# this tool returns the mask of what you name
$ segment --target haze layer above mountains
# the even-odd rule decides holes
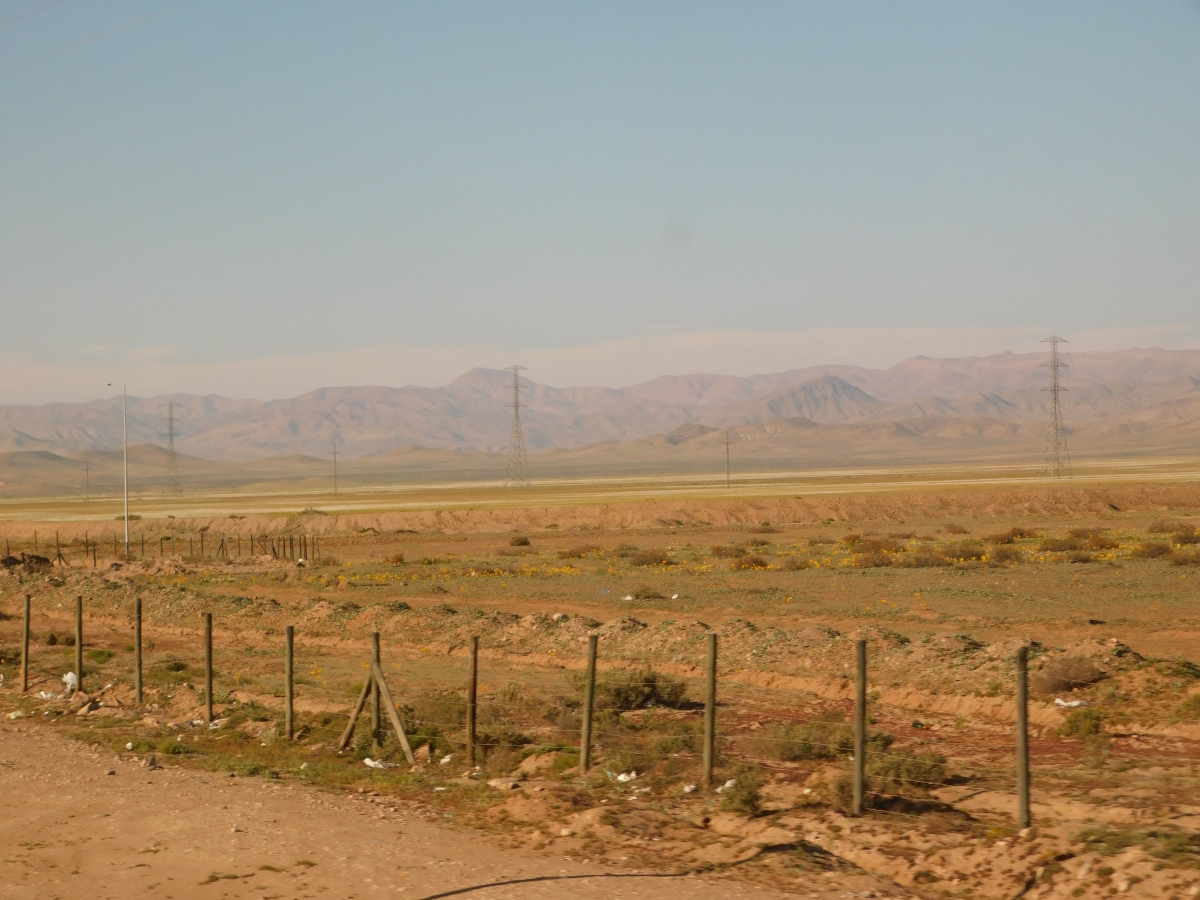
[[[528,448],[570,455],[603,442],[629,442],[665,448],[707,438],[713,429],[733,428],[737,441],[805,434],[807,444],[820,437],[829,447],[862,436],[918,437],[924,442],[951,441],[1037,443],[1048,414],[1046,354],[1007,354],[959,359],[913,358],[883,370],[833,364],[749,377],[701,374],[662,377],[623,389],[596,387],[556,388],[523,379],[523,419]],[[293,454],[328,458],[334,443],[346,458],[376,456],[414,446],[461,451],[502,452],[507,448],[511,416],[511,374],[476,368],[443,387],[330,387],[285,400],[262,401],[182,394],[130,399],[130,444],[166,445],[166,403],[176,403],[176,446],[180,453],[212,460],[247,460]],[[1200,431],[1200,351],[1146,350],[1074,353],[1064,398],[1067,426],[1108,446],[1154,438],[1156,449],[1191,447]],[[121,442],[120,396],[87,403],[0,407],[0,450],[77,455],[117,449]]]

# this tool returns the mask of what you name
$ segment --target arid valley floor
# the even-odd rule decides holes
[[[14,557],[0,579],[0,781],[8,798],[0,876],[8,897],[79,897],[82,878],[96,884],[94,896],[227,897],[357,896],[602,897],[946,896],[965,897],[1198,897],[1200,880],[1200,484],[1182,474],[1141,479],[990,484],[788,487],[610,492],[587,502],[543,492],[504,502],[389,505],[385,496],[350,509],[283,507],[288,499],[243,497],[219,516],[217,498],[191,499],[168,516],[161,502],[143,504],[130,561],[113,559],[114,510],[65,513],[49,504],[7,511],[0,533]],[[333,748],[363,682],[374,632],[381,632],[383,665],[419,759],[410,768],[389,730],[378,748],[364,723],[344,754]],[[868,746],[869,810],[862,819],[848,816],[846,790],[854,640],[868,641],[870,734]],[[1033,828],[1019,832],[1015,820],[1014,653],[1031,647]],[[701,680],[708,633],[718,634],[717,793],[698,784]],[[588,635],[600,636],[594,767],[578,770],[581,678]],[[480,638],[479,769],[463,760],[467,644]],[[298,739],[282,738],[283,630],[296,629]],[[64,697],[62,675],[72,669],[75,598],[84,597],[85,699]],[[202,613],[214,614],[215,728],[204,723]],[[143,598],[146,696],[141,708],[132,699],[134,598]],[[22,602],[31,595],[30,691],[18,690]],[[41,555],[53,556],[55,532],[66,564],[19,563],[36,529]],[[300,563],[290,548],[303,535],[315,558]],[[490,884],[583,875],[575,880]]]

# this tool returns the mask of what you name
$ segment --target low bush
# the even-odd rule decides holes
[[[1119,548],[1120,544],[1117,540],[1107,537],[1102,534],[1096,534],[1088,538],[1088,547],[1093,550],[1109,550]]]
[[[790,557],[782,562],[782,568],[787,571],[800,571],[810,569],[816,567],[817,563],[810,559],[797,557]]]
[[[869,553],[874,553],[887,552],[891,553],[900,552],[904,550],[903,546],[893,539],[879,538],[872,538],[858,541],[857,548],[860,552]]]
[[[893,557],[881,552],[870,552],[856,556],[852,563],[853,566],[859,568],[875,568],[890,567],[896,564],[897,560]]]
[[[962,535],[970,534],[970,530],[958,523],[949,523],[944,527],[944,531],[951,534]]]
[[[1177,528],[1177,524],[1163,519],[1157,519],[1146,528],[1146,532],[1150,534],[1166,534],[1174,532]]]
[[[1104,716],[1098,710],[1088,707],[1073,710],[1068,714],[1062,726],[1058,730],[1061,737],[1074,737],[1086,740],[1094,739],[1104,732]]]
[[[1171,554],[1170,559],[1172,565],[1181,566],[1200,566],[1200,553],[1185,553],[1177,551]]]
[[[601,548],[595,545],[582,545],[577,547],[568,549],[560,550],[556,553],[558,559],[579,559],[586,558],[589,554],[599,551]]]
[[[987,549],[982,543],[973,541],[963,541],[958,543],[948,545],[942,549],[942,553],[946,558],[957,561],[978,560],[987,555]]]
[[[1131,551],[1130,557],[1140,559],[1153,559],[1171,555],[1172,550],[1168,544],[1156,542],[1144,542]]]
[[[650,668],[624,675],[598,681],[596,685],[596,708],[620,711],[629,711],[658,705],[676,708],[686,700],[686,684],[681,680],[658,673]]]
[[[667,598],[660,592],[647,585],[640,585],[631,592],[631,596],[635,599],[640,600],[663,600]]]
[[[510,546],[519,547],[525,547],[530,546],[531,543],[528,537],[522,536],[516,536],[510,539],[509,544]]]
[[[1072,538],[1050,538],[1042,541],[1038,549],[1044,552],[1070,552],[1082,550],[1082,545],[1079,540]]]
[[[753,816],[761,811],[761,799],[762,777],[757,767],[746,765],[739,765],[732,774],[733,786],[723,789],[721,808],[725,811],[742,815]]]
[[[403,553],[396,553],[385,558],[385,562],[392,565],[402,565],[405,561],[405,557]]]
[[[866,775],[876,791],[897,791],[909,786],[927,790],[944,785],[947,779],[947,759],[943,756],[934,752],[912,753],[892,751],[873,754],[868,751],[866,758]]]
[[[752,555],[733,560],[730,567],[734,571],[749,569],[764,569],[769,567],[769,563],[764,557],[757,555]]]
[[[1018,563],[1022,561],[1024,557],[1022,552],[1019,548],[1009,545],[1002,545],[994,548],[989,554],[990,561],[997,564]]]
[[[747,549],[744,545],[728,544],[716,544],[712,546],[710,555],[717,558],[733,558],[744,557],[748,553]]]
[[[855,533],[848,533],[840,539],[841,543],[853,544],[858,542],[862,537],[862,535]]]
[[[99,648],[85,652],[86,657],[91,661],[98,664],[102,664],[108,662],[114,655],[113,651],[107,649]]]
[[[655,548],[642,551],[634,555],[629,558],[631,565],[642,567],[659,566],[668,566],[676,564],[676,561],[671,558],[666,552],[660,549]]]
[[[1174,532],[1172,536],[1174,543],[1182,546],[1187,545],[1195,545],[1200,544],[1200,534],[1194,526],[1187,525]]]
[[[1068,535],[1073,538],[1080,539],[1088,539],[1100,536],[1104,534],[1105,529],[1097,527],[1076,527],[1068,530]]]
[[[854,741],[853,728],[841,713],[827,711],[811,722],[799,723],[778,722],[761,729],[747,741],[748,749],[756,755],[788,762],[842,758],[853,751]],[[886,751],[894,741],[894,737],[881,731],[867,735],[867,750]]]
[[[953,560],[941,554],[930,551],[920,551],[912,554],[906,554],[894,562],[896,566],[907,568],[919,568],[946,567],[954,564]]]
[[[1030,675],[1030,681],[1036,693],[1048,695],[1067,692],[1096,683],[1105,677],[1103,670],[1090,660],[1078,657],[1058,657],[1044,663],[1042,667]]]
[[[1069,563],[1080,564],[1084,564],[1093,562],[1094,558],[1090,552],[1084,551],[1076,551],[1068,554],[1066,558]]]

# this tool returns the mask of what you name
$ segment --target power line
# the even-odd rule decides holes
[[[505,369],[513,372],[513,401],[511,405],[513,412],[508,458],[507,487],[525,487],[529,485],[529,476],[525,444],[520,414],[520,394],[521,388],[519,372],[525,368],[516,364]]]
[[[182,2],[144,17],[97,35],[88,38],[71,45],[0,71],[0,75],[6,74],[88,44],[126,29],[145,22],[194,2],[196,0],[184,0]]]
[[[53,1],[41,7],[28,12],[0,24],[0,29],[4,28],[21,21],[45,10],[57,5],[64,0],[53,0]]]
[[[1051,416],[1047,426],[1046,439],[1044,450],[1044,465],[1040,477],[1071,477],[1072,473],[1060,401],[1060,392],[1068,390],[1060,385],[1060,370],[1068,368],[1061,360],[1058,344],[1068,342],[1056,335],[1042,341],[1051,345],[1051,360],[1042,366],[1051,370],[1051,385],[1043,390],[1051,393]]]

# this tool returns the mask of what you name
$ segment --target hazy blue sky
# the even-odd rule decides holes
[[[139,395],[179,389],[277,397],[327,383],[440,383],[471,365],[524,361],[536,381],[623,384],[662,372],[696,370],[744,373],[826,362],[892,363],[905,354],[954,355],[1028,346],[1052,330],[1075,338],[1075,346],[1195,345],[1200,272],[1200,3],[801,3],[323,3],[198,0],[147,22],[0,76],[0,403],[97,396],[104,380],[126,380]],[[0,29],[0,71],[173,5],[171,0],[67,0]],[[50,0],[0,0],[0,24],[45,5]]]

